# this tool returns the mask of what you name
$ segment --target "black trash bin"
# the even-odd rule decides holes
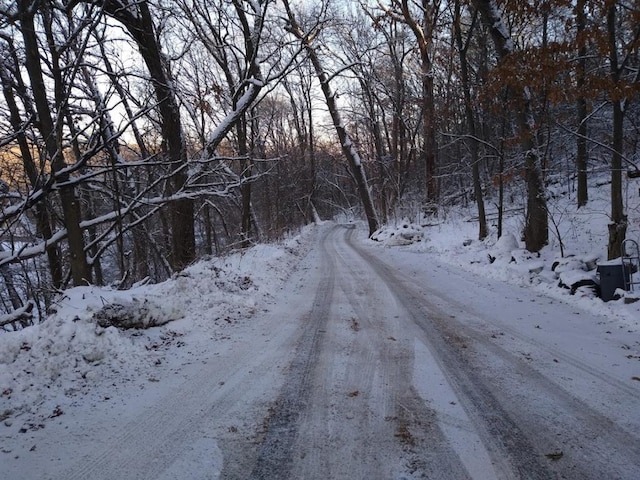
[[[597,270],[600,280],[600,287],[601,297],[604,302],[615,299],[615,291],[619,288],[625,290],[625,285],[629,285],[630,275],[630,269],[628,265],[623,266],[620,260],[615,260],[597,266]]]

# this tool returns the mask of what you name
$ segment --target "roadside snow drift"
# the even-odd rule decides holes
[[[146,378],[153,382],[158,374],[158,366],[166,362],[181,362],[203,342],[225,338],[225,327],[253,315],[258,301],[272,294],[289,274],[306,243],[304,238],[313,235],[313,229],[307,229],[298,237],[279,245],[259,245],[243,252],[199,262],[161,284],[140,286],[124,291],[93,286],[79,287],[68,290],[57,300],[45,322],[17,332],[0,332],[0,419],[6,427],[14,427],[21,430],[41,428],[47,419],[64,413],[65,406],[90,393],[93,388],[103,391],[105,387]]]

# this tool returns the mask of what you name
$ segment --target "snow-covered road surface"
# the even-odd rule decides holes
[[[248,322],[235,325],[229,334],[232,340],[215,344],[177,372],[136,392],[134,396],[71,411],[43,429],[30,432],[28,441],[38,446],[34,456],[2,457],[8,479],[372,479],[640,479],[640,365],[638,335],[613,326],[609,322],[526,289],[461,273],[430,256],[367,246],[353,225],[325,225],[319,230],[316,247],[310,250],[271,305]]]

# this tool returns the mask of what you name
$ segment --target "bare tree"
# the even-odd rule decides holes
[[[25,66],[29,79],[35,107],[38,117],[38,127],[45,146],[44,150],[51,167],[52,176],[50,182],[58,185],[67,237],[72,278],[74,285],[80,285],[91,281],[91,273],[84,249],[85,245],[81,223],[81,211],[74,184],[70,180],[70,176],[64,156],[63,133],[62,121],[67,103],[67,88],[63,74],[63,65],[61,65],[61,52],[54,36],[52,21],[52,12],[49,4],[42,4],[42,18],[45,28],[50,56],[50,69],[54,84],[54,96],[53,103],[58,111],[52,111],[47,93],[40,55],[40,47],[35,25],[35,17],[38,11],[30,1],[20,0],[17,5],[18,20],[25,49]]]
[[[187,149],[176,93],[176,89],[167,58],[163,53],[147,0],[132,3],[127,0],[109,0],[104,3],[105,12],[122,23],[135,41],[148,69],[156,96],[161,122],[162,139],[166,142],[166,152],[173,172],[170,178],[168,196],[174,195],[185,187],[188,179],[187,168],[188,164]],[[176,198],[170,203],[172,236],[172,261],[174,268],[180,269],[192,262],[195,258],[194,204],[190,197]]]
[[[624,140],[624,120],[625,112],[631,99],[624,91],[624,78],[632,58],[638,51],[640,36],[640,25],[634,21],[628,32],[630,39],[626,40],[620,31],[623,26],[619,24],[618,8],[627,8],[616,2],[608,2],[606,9],[606,21],[607,29],[610,79],[612,86],[609,94],[613,109],[613,120],[611,170],[611,222],[608,226],[609,233],[608,250],[609,259],[616,258],[623,254],[622,247],[626,234],[627,226],[627,217],[624,207],[622,180]],[[640,68],[636,67],[635,74],[630,82],[637,84],[640,80]],[[635,16],[636,22],[639,15],[637,10]],[[622,43],[622,52],[618,50]]]
[[[460,60],[460,73],[462,86],[464,93],[464,107],[469,137],[468,142],[471,155],[471,165],[473,181],[474,196],[476,201],[478,212],[478,221],[479,229],[478,238],[482,241],[488,234],[485,210],[480,174],[480,162],[475,115],[471,93],[471,87],[467,54],[475,25],[476,24],[477,12],[473,12],[472,20],[466,40],[463,38],[461,14],[461,4],[460,0],[456,0],[454,7],[454,31],[457,48]]]
[[[421,62],[421,72],[423,101],[422,112],[423,142],[423,157],[425,166],[426,182],[426,200],[433,205],[438,201],[438,185],[436,171],[438,160],[438,150],[436,138],[435,111],[434,84],[432,48],[440,6],[440,1],[422,0],[419,5],[421,14],[420,20],[415,19],[410,9],[408,0],[401,0],[400,6],[403,17],[411,29],[417,41]]]
[[[360,155],[347,131],[338,108],[336,97],[330,85],[331,78],[326,71],[313,43],[319,31],[317,26],[313,31],[305,32],[296,19],[288,0],[284,0],[284,5],[287,12],[288,24],[287,28],[303,45],[316,73],[339,140],[343,152],[349,163],[352,174],[356,182],[359,194],[369,226],[369,234],[372,235],[378,228],[379,222],[369,189],[366,176]]]
[[[251,120],[248,113],[257,99],[265,83],[260,66],[259,50],[262,42],[264,22],[268,6],[273,2],[267,1],[263,3],[232,0],[232,9],[222,3],[214,7],[195,1],[182,2],[182,8],[191,25],[195,30],[197,38],[221,71],[228,93],[230,111],[211,135],[206,144],[206,150],[212,155],[228,131],[234,128],[240,166],[241,216],[241,233],[243,246],[248,246],[252,236],[252,206],[251,199],[254,164],[253,160]],[[231,44],[231,38],[239,40],[237,44]]]
[[[426,184],[424,180],[426,172],[424,167],[422,174],[418,173],[418,154],[426,151],[417,147],[422,129],[423,82],[420,74],[417,82],[413,80],[412,58],[416,49],[409,33],[407,24],[396,15],[390,15],[386,9],[380,16],[375,10],[362,5],[365,13],[371,20],[371,25],[362,25],[369,30],[358,34],[364,38],[360,45],[354,43],[354,50],[358,49],[360,53],[354,53],[353,69],[358,71],[358,79],[368,112],[367,123],[370,127],[375,153],[379,167],[381,206],[386,217],[402,200],[405,193],[417,187],[424,192]],[[426,164],[423,157],[422,168]]]
[[[20,72],[18,55],[11,37],[5,37],[1,55],[3,59],[0,63],[0,80],[2,84],[3,92],[9,111],[9,119],[18,144],[24,170],[29,182],[30,187],[35,193],[43,188],[44,178],[40,172],[32,153],[31,146],[25,131],[27,121],[23,120],[16,96],[21,97],[26,104],[26,108],[32,116],[35,115],[24,85]],[[63,284],[63,272],[59,249],[56,243],[51,241],[53,236],[53,229],[49,203],[45,199],[35,205],[37,234],[41,236],[47,243],[46,250],[52,282],[55,288],[61,288]],[[20,92],[17,96],[16,91]]]

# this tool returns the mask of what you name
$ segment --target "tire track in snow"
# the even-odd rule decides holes
[[[341,470],[334,466],[333,471],[339,478],[393,478],[416,470],[415,462],[406,444],[400,440],[399,400],[405,399],[410,388],[410,374],[412,358],[404,344],[393,338],[396,333],[398,323],[390,313],[395,308],[390,303],[393,299],[384,285],[377,281],[370,267],[360,259],[349,254],[344,245],[344,228],[339,228],[331,238],[331,254],[338,259],[338,283],[344,301],[343,308],[352,314],[351,318],[343,322],[342,329],[349,328],[351,335],[350,353],[344,368],[344,388],[357,389],[358,396],[342,403],[342,414],[348,416],[349,429],[341,429],[339,441],[345,455],[351,458],[351,463]],[[435,436],[430,439],[434,444],[438,441]],[[446,464],[444,456],[440,465]]]
[[[640,439],[591,407],[525,361],[521,355],[513,354],[447,315],[442,311],[433,310],[435,316],[446,321],[449,331],[455,330],[459,337],[474,344],[476,350],[490,359],[488,364],[485,358],[486,371],[476,366],[475,374],[492,391],[494,396],[527,436],[538,452],[538,457],[555,452],[563,451],[563,461],[550,464],[560,478],[600,479],[606,478],[635,480],[640,474]],[[483,361],[477,354],[474,359]],[[463,359],[468,365],[469,360]]]
[[[169,395],[148,406],[136,419],[123,425],[121,433],[105,440],[103,444],[96,448],[69,469],[54,478],[61,480],[94,480],[118,478],[139,479],[155,479],[175,461],[194,441],[203,438],[202,431],[203,419],[212,418],[228,414],[240,400],[243,384],[249,382],[262,384],[266,390],[273,377],[268,370],[274,362],[270,351],[258,354],[249,351],[239,355],[230,355],[227,361],[201,369],[199,374],[184,382]],[[249,375],[251,380],[247,378],[248,372],[254,372]]]
[[[351,305],[364,327],[360,334],[367,335],[367,339],[380,359],[380,367],[386,380],[383,395],[388,404],[387,420],[393,424],[395,442],[401,444],[405,464],[410,475],[423,475],[427,478],[454,478],[462,480],[472,478],[436,419],[436,413],[418,393],[413,385],[413,372],[415,359],[412,336],[406,332],[406,310],[386,281],[365,259],[353,253],[345,241],[345,234],[341,232],[339,241],[335,241],[336,251],[343,265],[347,265],[352,280],[341,282]],[[359,298],[351,288],[352,284],[364,286],[364,295]],[[351,231],[346,236],[351,237]]]
[[[318,346],[328,317],[335,286],[335,266],[333,257],[329,255],[326,246],[326,239],[332,230],[325,232],[320,242],[322,257],[328,261],[322,263],[321,280],[315,295],[312,308],[305,322],[304,332],[299,342],[282,390],[276,402],[274,411],[268,421],[266,436],[262,444],[258,458],[249,478],[257,480],[262,479],[288,479],[291,468],[294,442],[297,436],[300,416],[308,404],[311,391],[312,370],[319,352]]]
[[[499,470],[498,474],[505,478],[532,479],[547,480],[555,477],[554,472],[542,461],[527,436],[494,396],[489,388],[480,380],[480,376],[474,375],[474,370],[447,342],[436,325],[431,311],[424,309],[426,301],[421,294],[415,292],[410,282],[402,281],[399,274],[378,258],[355,245],[351,231],[346,234],[346,240],[351,249],[368,263],[394,294],[398,300],[406,309],[414,323],[423,331],[423,340],[433,354],[434,358],[474,423],[495,465]]]
[[[622,391],[627,395],[634,398],[640,402],[640,391],[627,383],[621,381],[611,377],[611,375],[581,361],[573,356],[554,347],[543,343],[519,332],[513,328],[500,324],[499,328],[525,343],[532,345],[546,352],[551,356],[569,364],[577,369],[582,373],[614,388],[615,390]]]
[[[607,384],[617,391],[622,391],[626,394],[640,401],[640,390],[627,382],[624,382],[613,377],[608,372],[601,370],[596,366],[585,362],[569,354],[557,347],[540,341],[536,339],[531,335],[527,335],[504,323],[498,322],[491,317],[483,314],[483,312],[476,312],[471,314],[485,324],[507,333],[527,344],[532,345],[548,353],[551,357],[563,360],[594,380]],[[439,292],[432,294],[446,302],[450,309],[469,315],[468,308],[457,299],[452,297],[446,293]],[[484,338],[483,332],[479,329],[466,324],[464,328],[475,333],[473,337]],[[446,270],[450,271],[448,266],[445,266]],[[563,387],[559,383],[558,387]]]
[[[379,281],[369,265],[359,257],[348,254],[344,244],[344,228],[334,227],[321,239],[321,260],[323,267],[323,280],[319,285],[306,324],[305,331],[268,424],[268,430],[250,478],[254,479],[291,478],[319,479],[374,478],[412,478],[416,475],[438,478],[469,479],[469,475],[437,423],[433,421],[434,413],[412,387],[413,355],[412,341],[400,337],[404,328],[399,324],[398,315],[389,315],[389,311],[402,315],[384,283]],[[355,313],[359,326],[357,331],[351,331],[349,312]],[[397,329],[398,339],[389,337],[390,328]]]
[[[418,291],[414,281],[355,244],[348,233],[347,239],[353,249],[372,266],[411,310],[416,324],[423,330],[425,339],[439,358],[443,369],[469,414],[475,422],[496,463],[502,465],[506,478],[566,478],[595,479],[607,478],[634,479],[640,475],[640,443],[637,438],[596,411],[516,356],[487,339],[485,335],[451,317],[450,312],[428,300],[427,294],[445,298],[432,291]],[[612,386],[617,386],[619,391],[636,398],[637,392],[600,372],[589,371],[588,366],[570,356],[561,355],[572,365],[592,377]],[[491,355],[494,363],[476,364],[482,357],[470,357],[470,349],[464,350],[469,340],[483,353]],[[563,461],[547,462],[543,455],[552,451],[556,444],[565,448]],[[464,307],[454,301],[452,306],[464,314]],[[502,370],[496,371],[495,359],[499,359]],[[531,342],[546,350],[551,349],[535,341]]]

